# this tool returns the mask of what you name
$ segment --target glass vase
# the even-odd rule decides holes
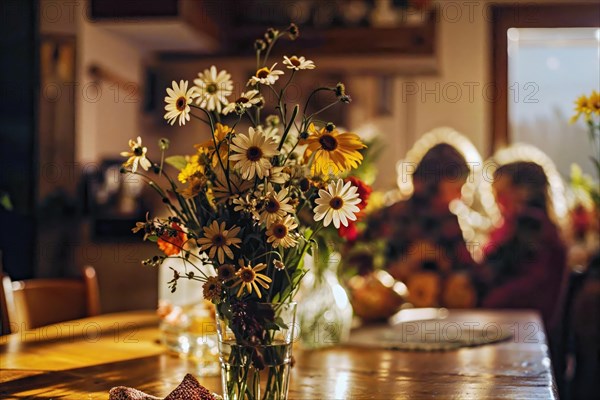
[[[270,326],[250,327],[261,332],[262,338],[257,340],[244,334],[247,330],[236,335],[230,326],[232,313],[230,309],[217,308],[217,329],[223,393],[223,400],[287,400],[289,381],[289,376],[292,360],[292,346],[294,338],[296,311],[296,303],[258,303],[260,313],[272,313],[279,327]],[[247,321],[251,325],[253,321]]]
[[[337,275],[337,266],[339,262],[339,255],[331,252],[326,266],[315,265],[314,258],[309,256],[304,260],[308,271],[301,283],[299,294],[299,303],[298,318],[300,329],[299,337],[303,347],[309,349],[321,348],[335,345],[345,342],[349,337],[352,323],[353,311],[347,294],[340,282]]]

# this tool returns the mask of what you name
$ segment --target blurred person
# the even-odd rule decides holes
[[[534,162],[514,162],[499,167],[495,172],[492,186],[497,203],[503,218],[502,224],[491,233],[490,240],[484,250],[487,270],[487,285],[482,302],[482,307],[497,308],[525,308],[539,310],[547,327],[550,331],[557,322],[563,281],[567,271],[566,262],[566,249],[557,226],[553,221],[549,197],[549,186],[548,179],[542,167]]]
[[[413,173],[413,195],[407,200],[398,202],[375,213],[369,218],[366,230],[363,234],[365,240],[369,241],[384,239],[385,246],[386,269],[394,278],[405,283],[408,290],[408,301],[417,307],[435,307],[440,306],[457,308],[472,307],[477,304],[477,297],[471,277],[471,272],[477,268],[467,248],[456,216],[449,211],[450,202],[461,198],[461,189],[469,176],[470,170],[463,156],[452,145],[442,143],[434,146],[425,154]]]

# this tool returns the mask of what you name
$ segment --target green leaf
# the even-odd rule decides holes
[[[179,170],[181,170],[186,167],[187,163],[188,163],[185,157],[180,155],[176,155],[174,156],[170,156],[166,158],[165,157],[165,162]]]
[[[152,242],[158,242],[156,241],[160,238],[159,237],[155,235],[150,235],[152,236],[148,236],[146,239]]]

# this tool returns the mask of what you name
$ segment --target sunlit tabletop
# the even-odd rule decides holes
[[[458,399],[557,399],[545,335],[539,316],[531,311],[451,310],[446,318],[440,321],[449,329],[485,329],[491,336],[508,329],[513,338],[499,343],[448,351],[422,352],[352,346],[348,345],[309,351],[294,346],[296,362],[291,374],[290,399],[414,399],[425,398]],[[54,325],[7,336],[0,337],[0,398],[73,399],[107,399],[110,387],[123,385],[134,387],[157,396],[166,396],[183,378],[187,372],[193,372],[193,366],[189,361],[168,355],[159,343],[158,318],[150,311],[111,314]],[[221,390],[219,377],[198,377],[201,383],[218,394]]]

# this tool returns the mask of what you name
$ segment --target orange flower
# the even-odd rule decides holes
[[[158,239],[157,244],[160,250],[164,252],[165,255],[170,256],[176,255],[180,253],[188,239],[186,235],[181,228],[177,223],[173,222],[171,225],[171,229],[169,229]]]

